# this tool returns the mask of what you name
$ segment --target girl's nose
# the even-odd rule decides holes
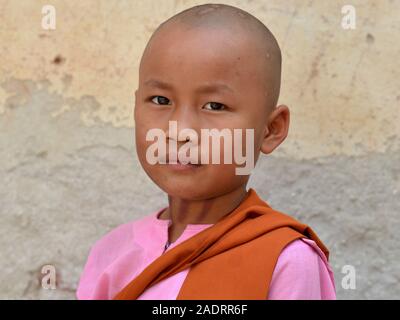
[[[175,139],[180,142],[184,143],[188,141],[192,141],[196,140],[196,136],[198,137],[199,132],[198,123],[198,116],[195,111],[193,107],[189,106],[178,106],[172,111],[168,121],[168,126],[166,134],[167,138]]]

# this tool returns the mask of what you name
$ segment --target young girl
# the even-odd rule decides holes
[[[328,263],[329,251],[310,227],[272,208],[251,188],[246,190],[250,174],[237,174],[238,163],[228,161],[232,153],[246,151],[246,157],[257,161],[260,153],[269,154],[286,139],[289,126],[289,108],[284,105],[277,106],[280,86],[281,64],[281,52],[275,38],[261,22],[243,10],[227,5],[201,5],[186,10],[164,22],[152,36],[141,59],[135,109],[135,134],[138,157],[146,173],[168,195],[168,205],[140,219],[121,225],[93,244],[76,293],[78,299],[336,299],[333,271]],[[234,151],[204,145],[204,137],[198,138],[199,132],[206,129],[223,132],[224,147],[231,146]],[[157,149],[157,156],[165,161],[154,162],[151,155],[155,145],[150,143],[155,136],[169,147]],[[191,146],[189,160],[175,149]],[[218,156],[219,161],[210,163],[203,161],[204,154],[210,160],[210,154]],[[171,123],[175,123],[178,134],[171,129]],[[227,135],[243,128],[238,135]],[[166,155],[161,154],[168,148]]]

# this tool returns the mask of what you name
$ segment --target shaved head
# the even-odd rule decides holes
[[[258,69],[262,75],[265,91],[265,95],[269,98],[267,103],[269,111],[275,107],[279,98],[281,78],[281,52],[278,44],[275,38],[268,28],[257,18],[245,11],[233,6],[222,4],[205,4],[192,7],[181,12],[173,16],[164,22],[155,30],[148,43],[143,54],[142,61],[148,51],[151,50],[152,44],[159,37],[165,35],[165,32],[171,32],[175,28],[179,28],[188,32],[201,30],[209,33],[224,32],[231,41],[235,43],[239,39],[246,39],[246,46],[250,47],[258,53],[260,63]]]
[[[171,197],[196,200],[212,199],[236,190],[244,190],[249,176],[235,174],[238,163],[224,163],[227,156],[234,156],[231,151],[237,146],[245,154],[256,162],[261,152],[269,154],[286,138],[289,124],[289,109],[283,105],[276,106],[280,90],[281,68],[281,54],[276,39],[263,23],[247,12],[232,6],[220,4],[206,4],[190,8],[173,16],[161,24],[152,35],[145,49],[140,63],[138,87],[135,93],[135,135],[138,157],[147,174]],[[215,155],[222,161],[221,165],[203,164],[191,174],[178,174],[164,165],[150,164],[145,156],[151,145],[147,137],[150,130],[158,129],[166,134],[160,139],[170,145],[187,143],[187,136],[174,137],[169,128],[171,121],[175,121],[176,131],[182,133],[184,129],[190,129],[193,135],[201,139],[188,137],[198,149],[199,153],[196,157]],[[237,143],[230,139],[224,137],[215,143],[221,147],[214,148],[214,143],[209,144],[200,136],[204,129],[220,132],[228,132],[238,137],[242,143]],[[232,147],[230,151],[225,152],[226,143]]]

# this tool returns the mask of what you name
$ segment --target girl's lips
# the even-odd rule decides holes
[[[181,170],[179,171],[186,170],[194,170],[202,166],[199,164],[194,164],[190,163],[184,164],[180,163],[178,159],[177,162],[178,163],[167,163],[166,165],[170,168],[174,170]]]

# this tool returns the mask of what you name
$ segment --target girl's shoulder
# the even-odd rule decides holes
[[[284,248],[279,257],[273,273],[270,286],[269,299],[336,299],[336,291],[333,271],[324,253],[312,239],[302,238],[293,241]]]
[[[295,263],[300,265],[298,266],[304,265],[304,268],[312,262],[316,263],[320,261],[327,263],[327,259],[325,255],[316,242],[310,239],[306,238],[301,238],[291,242],[282,251],[279,257],[279,260],[284,261],[288,263]]]
[[[126,258],[132,262],[131,256],[135,257],[134,263],[140,264],[145,260],[146,252],[143,243],[150,239],[154,234],[153,230],[148,229],[153,227],[154,212],[152,214],[141,217],[119,225],[111,229],[98,239],[90,248],[88,256],[82,273],[80,277],[80,281],[76,295],[78,299],[92,299],[95,297],[102,299],[108,299],[107,293],[109,289],[107,283],[104,279],[108,279],[107,270],[111,270]],[[102,288],[100,291],[96,289]]]
[[[144,216],[137,218],[132,219],[132,220],[122,224],[118,225],[105,233],[93,244],[91,248],[92,252],[101,251],[101,252],[108,251],[118,251],[123,250],[127,246],[131,246],[135,239],[141,237],[141,235],[148,232],[150,228],[153,228],[154,224],[155,216],[159,211],[158,209],[157,212],[153,212]]]

